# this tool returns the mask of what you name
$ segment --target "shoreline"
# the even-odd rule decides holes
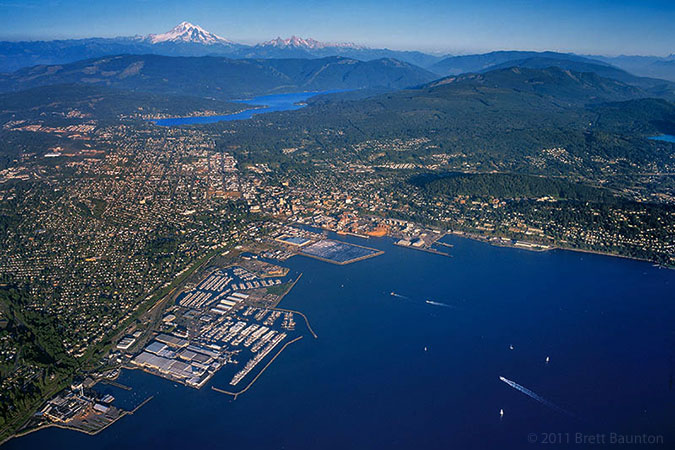
[[[196,114],[192,114],[179,116],[172,115],[159,117],[155,116],[142,117],[143,121],[148,121],[154,123],[157,121],[167,120],[182,119],[201,118],[220,117],[224,117],[239,114],[247,111],[254,110],[269,107],[265,105],[253,105],[256,107],[250,108],[239,109],[233,112],[226,112],[206,111],[196,112]]]
[[[552,244],[547,248],[534,248],[518,247],[514,245],[500,245],[490,241],[490,239],[486,236],[464,232],[460,232],[452,231],[445,234],[469,239],[488,244],[493,246],[513,249],[517,249],[534,252],[546,252],[558,250],[559,251],[567,251],[598,255],[610,257],[615,257],[630,260],[648,263],[656,267],[675,270],[675,266],[669,266],[660,264],[648,259],[614,253],[605,252],[598,250],[583,249],[579,248],[561,246],[560,244]]]
[[[568,251],[592,254],[611,257],[615,257],[630,260],[649,263],[653,266],[666,269],[675,270],[675,266],[669,266],[660,264],[648,259],[637,257],[617,254],[606,252],[576,248],[566,247],[561,247],[556,245],[551,248],[551,250]]]
[[[430,247],[417,247],[410,245],[403,245],[396,242],[394,242],[393,245],[403,248],[406,248],[425,252],[436,255],[448,257],[452,257],[452,255],[438,250],[436,250]],[[438,242],[433,242],[436,243]]]
[[[119,420],[128,415],[132,415],[138,411],[143,406],[155,397],[151,395],[138,405],[132,410],[120,410],[122,411],[119,416],[99,429],[91,431],[64,424],[57,423],[55,422],[42,424],[34,428],[21,431],[19,431],[8,437],[0,443],[0,447],[12,439],[19,438],[44,429],[53,428],[58,428],[83,433],[90,436],[94,436],[102,432],[112,425],[118,422]]]

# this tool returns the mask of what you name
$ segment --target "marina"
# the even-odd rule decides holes
[[[273,309],[282,297],[273,291],[285,283],[287,291],[292,286],[286,278],[289,270],[260,261],[245,259],[242,264],[228,267],[207,269],[205,276],[196,283],[186,285],[176,298],[176,304],[167,310],[159,333],[137,354],[131,358],[127,367],[139,369],[199,390],[219,371],[230,373],[232,378],[229,384],[235,387],[243,380],[253,377],[257,378],[261,364],[271,358],[276,348],[289,340],[297,337],[295,313],[290,311],[280,311]]]
[[[147,330],[130,327],[115,345],[115,352],[109,357],[116,359],[126,371],[140,371],[190,388],[201,389],[216,375],[228,377],[231,390],[247,384],[235,393],[212,387],[236,397],[249,389],[289,345],[298,341],[307,333],[317,338],[306,316],[299,311],[275,308],[284,296],[298,281],[300,274],[290,276],[289,269],[258,259],[256,255],[242,253],[235,258],[237,263],[224,266],[211,265],[186,280],[179,289],[174,289],[160,302],[170,301],[170,306],[164,312],[151,310],[145,317],[154,321],[154,327]],[[41,411],[27,425],[26,431],[55,427],[79,431],[92,435],[99,433],[128,414],[132,414],[153,397],[151,396],[128,411],[113,403],[115,398],[110,390],[114,388],[121,397],[135,396],[134,388],[118,381],[118,377],[123,373],[119,368],[89,378],[65,390],[47,402]]]

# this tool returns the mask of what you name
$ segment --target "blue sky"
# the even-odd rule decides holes
[[[17,40],[121,36],[164,32],[184,20],[200,25],[210,31],[238,42],[251,43],[294,34],[324,41],[347,41],[377,47],[460,53],[504,49],[519,49],[573,51],[577,53],[666,55],[675,52],[675,0],[473,0],[469,1],[435,0],[343,0],[339,1],[283,0],[270,1],[250,0],[231,1],[205,0],[0,0],[0,40]]]

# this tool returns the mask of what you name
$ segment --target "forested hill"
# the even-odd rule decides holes
[[[420,89],[419,96],[429,94],[439,97],[448,98],[459,95],[464,96],[471,96],[472,92],[482,95],[487,102],[490,98],[507,100],[510,95],[516,100],[522,100],[529,96],[543,100],[542,105],[546,102],[558,104],[577,104],[581,105],[614,100],[624,100],[651,96],[641,89],[613,79],[602,77],[592,72],[575,72],[555,67],[536,68],[518,67],[510,67],[479,74],[470,74],[446,77],[428,84]]]
[[[199,96],[223,99],[239,99],[269,93],[328,90],[335,89],[391,88],[398,89],[430,82],[438,76],[416,66],[392,59],[381,59],[365,62],[343,57],[330,57],[318,59],[244,59],[238,60],[221,57],[169,57],[153,55],[122,55],[75,62],[63,65],[39,66],[23,69],[13,73],[0,75],[0,91],[13,91],[54,84],[80,84],[97,85],[145,92]]]
[[[491,71],[515,67],[533,69],[545,69],[551,67],[555,67],[572,72],[593,73],[601,77],[616,80],[642,89],[651,96],[666,98],[671,100],[675,99],[675,82],[668,81],[660,79],[637,76],[615,67],[594,61],[583,61],[536,56],[531,58],[509,61],[492,67],[487,71]]]
[[[519,174],[499,173],[448,173],[439,175],[433,174],[418,175],[408,180],[412,184],[421,188],[430,195],[452,197],[459,196],[482,197],[493,197],[505,199],[515,199],[522,198],[526,199],[547,197],[557,200],[568,200],[598,202],[613,202],[619,200],[608,190],[559,179]]]
[[[487,71],[492,70],[498,65],[520,60],[524,60],[530,58],[542,58],[589,63],[608,64],[592,59],[572,54],[555,52],[513,51],[495,51],[490,53],[468,55],[450,56],[443,59],[430,66],[429,69],[436,73],[443,75],[455,75],[465,73]]]
[[[54,119],[60,117],[64,124],[72,123],[73,119],[66,116],[76,110],[78,115],[83,118],[110,119],[118,120],[120,116],[139,116],[155,114],[174,116],[187,115],[198,111],[225,114],[236,112],[250,107],[244,104],[182,95],[155,94],[111,88],[105,86],[69,84],[37,87],[18,92],[0,93],[0,120],[6,121],[19,116],[24,119],[50,120],[49,125],[55,125]]]
[[[669,146],[645,139],[650,135],[670,133],[675,126],[675,104],[661,99],[654,99],[641,89],[589,73],[577,73],[556,68],[536,69],[509,68],[486,73],[450,77],[412,89],[378,95],[358,100],[339,100],[339,96],[332,96],[330,101],[317,98],[306,108],[290,113],[269,114],[243,123],[215,124],[215,128],[233,128],[237,130],[236,137],[223,136],[223,145],[228,146],[245,144],[261,151],[305,146],[309,137],[318,140],[328,156],[333,148],[354,145],[374,139],[427,139],[430,145],[410,152],[390,152],[385,156],[399,162],[415,162],[434,153],[462,154],[470,161],[484,161],[486,170],[522,167],[526,170],[544,170],[533,165],[543,149],[564,148],[574,164],[547,165],[545,170],[563,173],[584,173],[588,175],[606,159],[625,158],[628,162],[643,163],[651,160],[665,165],[670,158]],[[370,156],[366,147],[359,158],[373,158],[377,152]],[[260,127],[264,123],[276,130],[269,134],[269,127]]]
[[[363,99],[351,100],[352,96],[345,96],[341,102],[339,94],[326,101],[320,97],[310,101],[310,107],[291,113],[282,113],[255,119],[249,123],[219,125],[254,130],[258,120],[272,121],[291,133],[295,127],[319,132],[323,129],[341,129],[345,140],[359,140],[380,137],[410,136],[445,137],[448,145],[454,145],[469,138],[481,141],[494,138],[509,140],[515,135],[522,139],[515,145],[506,145],[511,149],[525,146],[548,132],[558,135],[565,131],[583,132],[595,129],[595,121],[605,102],[619,102],[611,108],[614,126],[625,119],[627,123],[643,123],[643,133],[666,132],[665,128],[670,119],[672,103],[658,99],[646,100],[629,108],[625,117],[620,113],[621,103],[644,99],[648,94],[641,89],[589,73],[576,73],[555,68],[539,69],[509,68],[483,74],[473,74],[445,78],[416,88],[378,95]]]

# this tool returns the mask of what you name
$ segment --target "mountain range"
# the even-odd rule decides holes
[[[490,66],[486,69],[468,72],[483,73],[501,69],[515,67],[531,69],[544,69],[554,67],[569,71],[584,73],[591,73],[601,77],[619,81],[642,89],[646,94],[675,101],[675,82],[654,78],[637,76],[609,64],[579,57],[573,58],[559,58],[554,55],[528,57],[523,59],[509,60],[502,63]]]
[[[12,72],[22,68],[38,65],[64,64],[86,59],[125,54],[137,55],[152,54],[167,56],[224,56],[233,59],[277,58],[281,59],[294,58],[310,59],[337,56],[365,61],[387,58],[395,59],[419,66],[439,76],[482,71],[504,65],[511,61],[520,61],[531,58],[546,58],[614,66],[638,76],[657,78],[675,81],[675,54],[668,57],[640,56],[627,56],[611,57],[552,52],[501,51],[472,55],[444,56],[432,55],[417,51],[406,51],[370,48],[350,43],[328,43],[296,36],[285,38],[278,37],[255,45],[237,43],[188,22],[182,22],[168,32],[143,36],[108,38],[97,38],[45,41],[0,42],[0,72]]]
[[[497,54],[453,58],[452,67],[463,66],[461,70],[448,70],[469,73],[438,78],[437,74],[412,64],[389,58],[366,61],[338,56],[319,58],[273,58],[237,59],[215,56],[189,57],[172,57],[156,55],[120,55],[82,60],[67,64],[34,66],[6,74],[0,74],[0,92],[10,92],[52,85],[76,84],[168,95],[189,95],[206,99],[233,100],[267,94],[304,91],[351,90],[350,94],[338,94],[343,98],[362,98],[389,90],[403,89],[431,83],[439,86],[451,83],[455,86],[466,80],[482,84],[496,82],[496,73],[508,69],[521,69],[517,73],[535,74],[537,70],[557,69],[557,73],[578,73],[577,79],[587,84],[591,78],[599,94],[575,92],[573,97],[588,104],[600,100],[611,101],[629,98],[652,97],[675,101],[675,83],[664,80],[637,76],[608,64],[581,57],[554,53],[502,52]],[[565,84],[570,81],[567,76],[561,77],[557,86],[551,78],[542,83],[532,74],[532,79],[523,86],[536,88],[540,84],[557,87],[557,99],[565,98]],[[179,35],[150,36],[158,42],[184,39]],[[215,46],[225,45],[208,36]],[[533,93],[544,95],[542,91],[534,89]],[[503,87],[505,81],[501,79],[498,84]],[[291,42],[276,45],[295,45]],[[521,56],[525,59],[508,59]]]
[[[38,65],[63,64],[97,57],[125,54],[155,54],[165,56],[225,56],[235,59],[268,58],[321,58],[329,56],[342,56],[366,61],[384,58],[392,58],[420,66],[429,66],[441,58],[414,51],[400,51],[385,49],[373,49],[349,43],[324,43],[313,39],[294,36],[287,39],[277,38],[251,46],[234,42],[210,32],[197,25],[182,21],[177,26],[165,33],[142,36],[107,38],[96,38],[44,41],[0,42],[0,72],[10,72],[26,67]]]
[[[408,89],[382,94],[357,101],[345,100],[343,108],[335,107],[340,103],[337,97],[326,103],[319,96],[309,102],[316,109],[307,108],[295,113],[300,123],[307,122],[308,118],[302,116],[316,114],[318,118],[325,116],[319,111],[324,107],[339,111],[330,115],[335,121],[343,111],[346,119],[364,130],[369,128],[380,129],[386,123],[388,128],[411,130],[435,130],[460,128],[477,131],[481,124],[487,124],[487,134],[514,133],[519,130],[547,126],[564,127],[569,120],[578,121],[579,112],[603,108],[609,103],[637,101],[647,99],[658,104],[667,104],[671,115],[675,105],[664,100],[656,99],[642,88],[589,72],[576,72],[556,67],[538,68],[510,67],[479,73],[473,73],[446,77]],[[580,120],[581,127],[587,128],[590,123]]]
[[[224,100],[240,99],[264,94],[305,91],[370,89],[374,88],[399,89],[428,82],[436,78],[435,74],[408,63],[386,58],[369,61],[364,61],[336,56],[316,59],[235,59],[211,56],[197,57],[171,57],[155,55],[119,55],[108,57],[90,59],[62,65],[38,66],[21,69],[10,74],[0,75],[0,91],[9,92],[50,85],[65,84],[81,84],[161,94],[182,95],[186,93],[196,97]]]
[[[430,66],[430,70],[441,75],[455,75],[472,72],[479,72],[502,66],[513,61],[520,61],[532,58],[547,58],[551,60],[559,60],[609,65],[609,64],[572,54],[553,52],[513,51],[497,51],[489,53],[471,55],[453,56],[447,57]]]
[[[238,141],[256,142],[260,153],[292,146],[300,146],[307,135],[321,134],[333,136],[328,148],[345,148],[368,140],[428,138],[429,144],[409,152],[408,158],[430,157],[445,153],[466,159],[486,170],[521,170],[531,173],[595,176],[607,160],[623,160],[638,164],[656,161],[667,165],[672,156],[672,148],[656,144],[644,137],[675,132],[675,104],[653,96],[641,88],[589,72],[577,72],[555,67],[540,69],[511,67],[484,72],[446,77],[412,88],[355,99],[349,93],[314,97],[308,101],[309,107],[271,117],[255,117],[245,123],[219,123],[212,127],[237,129],[237,134],[223,136],[222,146],[235,145]],[[531,163],[540,159],[542,149],[565,148],[580,164],[556,163],[539,168]],[[366,147],[357,156],[365,162],[377,158],[404,162],[406,158],[399,149],[389,151]],[[261,129],[274,129],[276,133],[260,133]],[[320,157],[323,148],[308,157]]]

